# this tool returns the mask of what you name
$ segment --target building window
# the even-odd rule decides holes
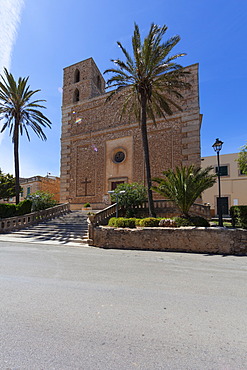
[[[229,174],[228,166],[226,165],[221,166],[219,168],[220,176],[228,176]],[[215,173],[218,174],[218,167],[215,167]]]
[[[239,176],[246,176],[246,175],[243,171],[239,169]]]
[[[30,197],[29,196],[31,192],[31,187],[27,187],[27,193],[26,197]]]
[[[74,92],[73,101],[74,103],[79,101],[79,91],[77,88]]]
[[[120,163],[124,161],[125,157],[125,153],[122,151],[118,151],[114,156],[114,160],[116,163]]]
[[[101,80],[99,74],[97,77],[97,86],[100,91],[101,91]]]
[[[80,72],[77,68],[74,74],[74,83],[76,83],[80,81]]]

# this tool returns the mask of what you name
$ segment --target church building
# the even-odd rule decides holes
[[[81,209],[84,203],[90,203],[94,209],[101,209],[110,204],[109,191],[115,189],[118,184],[137,182],[145,184],[145,169],[140,126],[134,119],[130,120],[124,117],[120,121],[121,102],[116,99],[106,103],[107,94],[105,90],[105,81],[93,59],[89,58],[64,69],[62,116],[61,154],[61,202],[71,202],[71,209]],[[147,125],[152,177],[160,177],[163,171],[177,166],[194,164],[200,166],[201,161],[200,146],[200,130],[202,118],[199,105],[198,76],[198,63],[185,68],[190,71],[188,79],[192,87],[183,93],[184,98],[180,105],[184,111],[175,111],[173,115],[165,118],[157,118],[156,126],[149,120]]]

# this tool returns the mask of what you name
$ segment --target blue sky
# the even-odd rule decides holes
[[[61,93],[63,68],[92,56],[102,72],[111,66],[110,59],[121,56],[116,41],[121,41],[129,50],[134,21],[138,24],[143,35],[146,35],[152,22],[168,26],[167,38],[175,34],[181,35],[181,41],[174,51],[188,53],[180,61],[183,66],[199,62],[200,100],[201,113],[204,115],[201,133],[201,142],[202,156],[214,155],[212,145],[218,136],[224,143],[221,154],[237,152],[247,139],[246,111],[247,59],[246,37],[247,33],[247,0],[166,0],[104,1],[96,0],[91,2],[80,0],[0,0],[0,23],[5,33],[1,32],[0,41],[0,69],[6,65],[16,78],[30,76],[29,81],[32,89],[41,89],[38,98],[47,100],[45,113],[52,122],[52,130],[46,129],[48,140],[43,142],[31,133],[31,143],[25,137],[21,137],[20,148],[21,177],[50,174],[59,176],[60,170]],[[5,172],[13,173],[13,148],[9,135],[0,133],[0,167]]]

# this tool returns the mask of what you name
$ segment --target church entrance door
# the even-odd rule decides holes
[[[115,182],[111,182],[111,190],[115,190],[118,185],[126,182],[124,181],[113,181]]]

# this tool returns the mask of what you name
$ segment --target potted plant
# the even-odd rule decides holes
[[[90,203],[88,202],[84,204],[83,205],[83,210],[91,210],[92,209]]]

